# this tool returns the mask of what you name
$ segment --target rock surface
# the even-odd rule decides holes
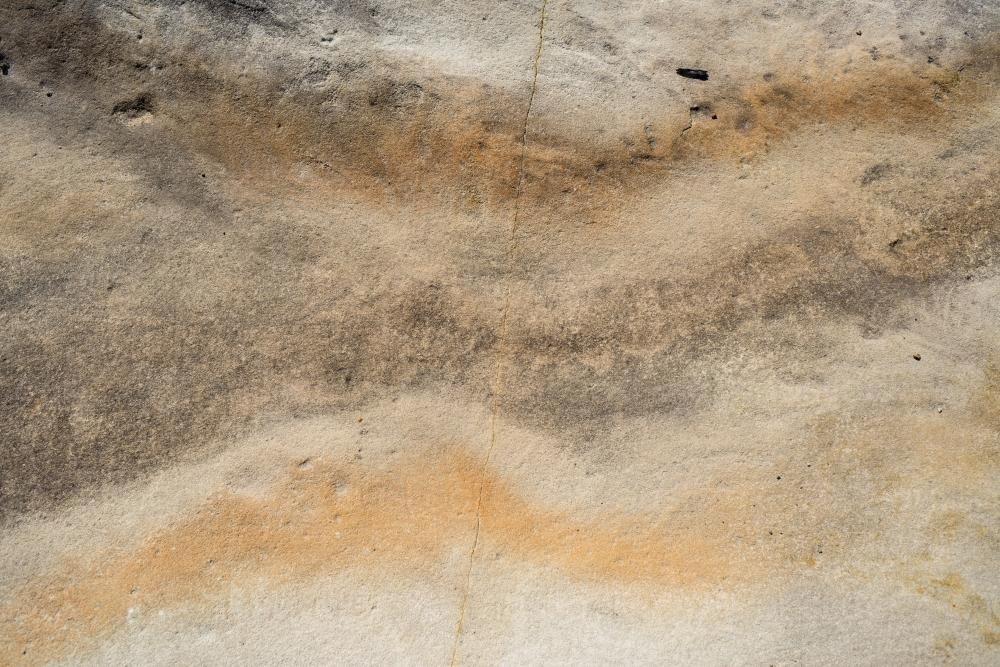
[[[0,628],[0,664],[998,664],[1000,657],[1000,4],[992,0],[517,2],[369,0],[0,0]],[[707,71],[707,80],[678,75],[678,67]]]

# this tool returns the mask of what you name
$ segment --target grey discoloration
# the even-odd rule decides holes
[[[320,654],[348,663],[651,663],[672,654],[694,663],[835,663],[854,654],[885,664],[987,663],[998,648],[996,505],[1000,463],[997,282],[1000,245],[1000,8],[981,2],[631,2],[195,0],[42,2],[0,2],[0,540],[0,663],[308,662]],[[676,76],[677,66],[705,68],[707,81]]]
[[[347,52],[238,73],[205,67],[166,31],[145,30],[143,40],[103,23],[95,3],[78,10],[63,5],[6,7],[3,45],[33,76],[81,103],[81,109],[37,112],[36,89],[9,87],[10,110],[49,125],[70,151],[94,146],[119,156],[143,181],[129,190],[130,210],[111,215],[96,202],[18,213],[14,235],[31,253],[4,257],[2,293],[5,327],[3,380],[11,389],[3,407],[3,507],[13,514],[60,500],[92,485],[124,481],[220,438],[234,437],[260,421],[358,406],[387,392],[445,381],[482,397],[497,354],[495,302],[479,293],[509,273],[539,293],[545,289],[541,234],[581,217],[608,221],[629,200],[670,179],[674,168],[765,152],[824,109],[833,123],[856,119],[897,129],[928,123],[933,111],[922,77],[895,70],[889,111],[868,104],[871,83],[863,78],[830,108],[823,86],[776,75],[763,89],[719,89],[698,100],[704,126],[674,137],[669,114],[614,141],[592,142],[559,132],[555,118],[540,117],[525,149],[525,248],[504,267],[506,213],[516,190],[522,91],[492,87],[379,57],[364,61]],[[902,233],[891,247],[873,247],[863,227],[849,216],[803,217],[788,231],[717,255],[713,265],[682,272],[650,270],[645,277],[607,284],[583,294],[573,323],[560,312],[516,313],[511,323],[509,372],[497,402],[513,416],[567,438],[590,437],[621,416],[692,414],[711,402],[715,384],[702,365],[774,343],[747,334],[752,324],[792,318],[845,320],[868,332],[894,326],[896,306],[994,261],[997,243],[994,174],[969,179],[960,196]],[[358,248],[346,208],[319,225],[262,208],[261,200],[288,198],[290,211],[315,187],[329,191],[307,205],[319,208],[343,195],[393,212],[413,201],[430,210],[473,216],[479,226],[440,260],[463,281],[400,277],[386,283],[375,268],[387,260],[371,247]],[[265,24],[268,30],[285,30],[271,4],[226,2],[200,4],[223,26]],[[378,8],[352,4],[333,12],[351,22],[375,21]],[[889,163],[876,163],[859,177],[865,187],[892,174]],[[107,116],[156,116],[152,123],[127,130]],[[219,176],[240,181],[238,192],[216,185]],[[680,122],[691,122],[687,106],[677,111]]]
[[[868,185],[873,182],[882,179],[892,172],[893,166],[888,163],[877,163],[867,168],[862,175],[860,181],[861,185]]]
[[[152,96],[142,93],[133,98],[123,100],[116,102],[112,109],[112,113],[119,114],[134,118],[148,113],[152,113],[154,109],[154,102]]]
[[[32,318],[10,329],[2,349],[2,381],[10,390],[0,413],[9,444],[3,451],[5,510],[22,511],[42,497],[58,500],[77,489],[99,483],[118,482],[220,436],[232,437],[269,415],[302,414],[357,405],[390,388],[400,389],[440,381],[460,382],[486,364],[493,336],[483,323],[456,322],[447,297],[429,286],[388,294],[347,294],[323,304],[324,314],[302,310],[300,304],[272,300],[266,275],[257,284],[261,299],[233,298],[231,304],[207,314],[185,313],[181,304],[162,304],[163,314],[120,313],[125,318],[113,325],[84,313],[74,313],[64,287],[62,308],[50,306],[43,322],[59,322],[54,330]],[[308,386],[306,399],[287,398],[271,391],[282,384]],[[23,295],[38,301],[38,292]]]
[[[1000,203],[984,185],[977,207],[941,211],[884,253],[884,259],[864,251],[864,230],[846,220],[803,221],[803,230],[783,239],[764,242],[687,282],[664,278],[612,288],[593,295],[584,315],[569,327],[554,322],[542,331],[515,330],[515,405],[530,420],[564,431],[582,423],[592,430],[613,416],[683,412],[711,394],[711,382],[693,371],[692,365],[704,358],[726,357],[749,351],[759,355],[780,345],[790,358],[813,354],[814,341],[759,339],[747,336],[748,324],[791,318],[803,321],[830,319],[849,322],[861,332],[905,326],[898,309],[943,283],[962,281],[969,272],[994,263],[1000,244]],[[597,365],[585,360],[599,358]]]
[[[191,312],[182,302],[160,302],[152,312],[119,311],[114,325],[97,316],[108,296],[98,284],[81,283],[80,264],[67,264],[56,274],[27,270],[4,292],[9,333],[2,350],[4,386],[11,387],[1,411],[9,446],[2,451],[6,511],[24,511],[43,498],[56,499],[93,484],[123,481],[213,438],[234,436],[268,415],[304,414],[359,405],[389,389],[485,380],[496,347],[488,316],[462,314],[449,290],[430,284],[363,293],[332,285],[329,298],[303,303],[297,277],[325,257],[307,236],[298,242],[294,231],[267,227],[238,239],[254,253],[232,269],[241,278],[210,312]],[[503,406],[516,416],[559,433],[592,433],[624,415],[688,412],[712,393],[711,381],[695,373],[698,360],[748,349],[767,350],[775,341],[747,339],[743,332],[748,322],[788,317],[846,317],[862,328],[893,326],[895,307],[936,284],[992,261],[997,248],[996,202],[986,201],[962,218],[949,215],[953,233],[939,237],[934,219],[926,232],[915,232],[892,252],[904,255],[898,267],[860,258],[856,251],[858,233],[850,224],[759,245],[716,270],[684,283],[664,278],[596,294],[575,332],[551,331],[557,320],[533,330],[516,324],[511,345],[512,366]],[[307,385],[308,396],[295,398],[273,393],[273,386]],[[79,307],[80,300],[96,300],[94,310]],[[30,310],[45,302],[44,314]]]

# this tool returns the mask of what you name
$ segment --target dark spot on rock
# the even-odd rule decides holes
[[[682,77],[694,79],[703,81],[708,80],[709,76],[708,72],[706,70],[686,68],[677,68],[676,73]]]
[[[268,29],[279,27],[285,25],[275,14],[266,2],[262,0],[194,0],[197,4],[220,21],[234,24],[244,29],[252,24]]]
[[[153,112],[153,100],[151,96],[144,93],[133,98],[120,101],[115,104],[112,109],[113,114],[126,116],[130,118],[135,118],[145,114]]]
[[[921,356],[920,354],[913,354],[912,357],[914,360],[919,361],[920,361],[922,357]]]
[[[891,171],[892,167],[889,163],[877,163],[867,168],[861,177],[860,182],[862,186],[867,185],[886,176]]]
[[[753,117],[748,113],[741,113],[737,118],[734,124],[735,128],[742,133],[746,133],[753,129],[754,125]]]

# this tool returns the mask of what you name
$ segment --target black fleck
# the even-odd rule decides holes
[[[676,73],[682,77],[700,80],[704,81],[709,79],[709,75],[707,71],[698,69],[682,68],[677,68]]]

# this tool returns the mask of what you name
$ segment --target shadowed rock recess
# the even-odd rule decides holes
[[[1000,4],[989,2],[678,2],[246,0],[0,0],[0,664],[997,664],[1000,649]]]

